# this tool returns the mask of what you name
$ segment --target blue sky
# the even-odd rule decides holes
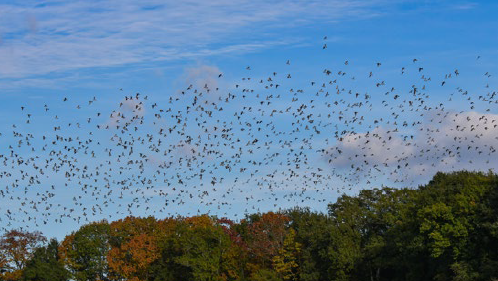
[[[10,154],[9,145],[15,146],[20,140],[12,135],[14,123],[18,132],[34,134],[33,145],[43,147],[39,135],[56,136],[51,130],[56,126],[64,127],[62,134],[101,141],[97,160],[78,154],[80,165],[95,165],[106,162],[105,149],[115,145],[111,138],[116,131],[95,132],[93,127],[83,125],[90,116],[101,124],[112,124],[113,118],[107,118],[125,97],[138,93],[149,98],[139,114],[147,120],[142,137],[158,128],[150,106],[155,103],[166,108],[169,99],[178,97],[191,85],[201,89],[204,84],[219,88],[221,97],[229,92],[241,94],[237,86],[251,88],[265,96],[270,93],[252,82],[270,77],[276,71],[283,89],[304,89],[307,95],[316,93],[310,82],[326,81],[322,70],[344,71],[349,74],[341,81],[343,87],[372,95],[372,108],[363,112],[370,119],[386,119],[376,132],[384,135],[389,129],[387,109],[382,107],[384,90],[374,85],[381,81],[401,92],[409,92],[413,85],[420,82],[418,68],[423,66],[425,75],[433,77],[434,82],[427,87],[433,107],[443,102],[448,112],[464,112],[453,120],[442,119],[436,126],[429,116],[438,116],[436,109],[421,117],[414,113],[401,114],[400,120],[425,122],[427,131],[434,129],[432,136],[406,130],[392,142],[393,155],[408,155],[401,135],[405,133],[415,135],[419,148],[424,146],[422,139],[433,137],[443,147],[449,136],[438,133],[457,124],[467,125],[465,119],[483,114],[491,118],[498,114],[496,106],[477,101],[474,109],[458,91],[458,87],[465,88],[474,98],[496,89],[498,62],[498,3],[494,1],[345,1],[239,1],[215,0],[210,1],[3,1],[0,5],[0,97],[3,109],[0,113],[0,154]],[[370,177],[361,171],[352,173],[353,182],[344,179],[355,160],[347,159],[358,152],[355,143],[337,142],[325,126],[324,133],[313,137],[309,148],[297,149],[306,153],[314,169],[322,169],[327,180],[303,190],[310,183],[304,178],[289,180],[287,172],[269,181],[262,172],[289,169],[284,156],[266,165],[264,171],[255,172],[259,180],[252,180],[244,174],[214,171],[215,176],[225,178],[225,184],[219,184],[219,189],[206,197],[199,182],[188,180],[187,192],[176,192],[182,204],[172,203],[160,214],[165,198],[146,188],[150,202],[141,197],[134,214],[164,216],[168,214],[193,215],[198,211],[237,218],[248,212],[262,211],[301,205],[322,211],[343,192],[353,194],[362,188],[384,185],[398,186],[396,175]],[[136,194],[124,189],[124,199],[115,198],[122,190],[119,184],[111,184],[113,202],[104,207],[103,195],[96,199],[74,182],[68,184],[63,174],[47,171],[47,178],[40,184],[14,190],[6,188],[22,176],[9,168],[4,168],[14,176],[0,179],[0,190],[5,191],[0,208],[0,225],[9,228],[22,226],[39,229],[48,235],[61,237],[77,227],[77,221],[64,218],[63,223],[53,222],[71,208],[81,215],[93,207],[101,205],[103,212],[87,216],[89,220],[115,219],[128,215],[124,206],[136,199]],[[468,161],[434,167],[416,175],[405,172],[414,185],[425,182],[436,169],[445,170],[469,168]],[[234,102],[216,117],[232,121],[234,113],[253,103],[257,109],[257,99]],[[340,149],[346,152],[331,167],[315,152],[320,149]],[[482,163],[471,154],[461,156],[466,160],[473,159],[471,167],[481,170],[492,168],[497,163],[483,158]],[[37,161],[43,162],[47,155],[22,146],[15,151],[25,158],[38,156]],[[292,130],[289,116],[281,115],[273,124],[285,132]],[[256,159],[264,160],[266,156],[280,150],[273,147],[268,150],[254,148]],[[379,156],[391,153],[378,145],[376,156],[366,159],[373,163],[387,162]],[[314,115],[330,113],[323,98],[318,98]],[[445,88],[440,87],[439,82],[456,69],[460,71],[458,80],[449,80]],[[274,101],[271,108],[285,110],[291,100]],[[373,129],[364,124],[356,126],[354,137]],[[410,164],[434,164],[434,160],[409,158]],[[495,132],[480,139],[483,145],[491,145]],[[45,197],[37,206],[51,207],[37,212],[31,203]],[[200,130],[188,128],[191,135],[206,138]],[[188,152],[181,151],[171,159],[188,158]],[[88,208],[73,206],[74,196]],[[182,139],[172,137],[163,141],[171,145]],[[25,124],[28,111],[33,117],[32,124]],[[219,201],[224,194],[228,204],[209,203]],[[345,95],[344,104],[353,103],[354,99]],[[181,176],[187,179],[198,171],[191,171]],[[177,108],[184,107],[188,102],[178,101]],[[137,146],[137,151],[147,151],[147,146]],[[406,75],[400,77],[401,67],[406,67]],[[373,82],[367,78],[370,71],[374,71]],[[294,135],[306,140],[306,132]],[[158,190],[168,191],[169,187],[156,186]],[[452,93],[456,96],[450,103],[447,99]],[[37,217],[37,223],[32,222],[27,217]],[[128,171],[123,177],[137,176]],[[99,120],[95,115],[96,111],[103,113]],[[120,164],[112,163],[109,167],[119,168]],[[292,79],[285,79],[285,74],[292,74]],[[265,139],[263,133],[253,135]],[[7,211],[17,214],[13,219]],[[165,125],[172,120],[164,118]],[[74,128],[78,122],[83,128]],[[311,168],[301,174],[311,173]],[[87,137],[91,130],[95,135]],[[89,105],[94,96],[97,100]]]

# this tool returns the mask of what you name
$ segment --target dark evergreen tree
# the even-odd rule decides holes
[[[64,281],[69,280],[69,272],[65,269],[63,264],[59,257],[58,250],[59,244],[56,239],[51,239],[47,246],[37,248],[34,253],[32,259],[28,261],[26,266],[23,272],[23,280],[28,281]]]

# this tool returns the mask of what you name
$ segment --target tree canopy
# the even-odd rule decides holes
[[[227,219],[204,215],[200,216],[168,218],[163,219],[131,217],[109,223],[105,221],[91,223],[70,234],[60,243],[53,239],[45,245],[46,239],[41,233],[13,230],[4,234],[0,240],[0,280],[131,280],[135,281],[172,280],[240,281],[249,280],[302,281],[337,280],[498,280],[498,176],[491,173],[462,172],[438,173],[428,184],[415,188],[394,189],[386,188],[360,191],[357,196],[343,195],[334,203],[329,204],[327,213],[314,212],[307,208],[296,208],[284,211],[252,214],[237,222]]]

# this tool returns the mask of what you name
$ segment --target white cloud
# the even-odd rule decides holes
[[[471,170],[477,170],[486,171],[498,166],[498,160],[496,154],[498,135],[498,115],[475,112],[446,112],[439,114],[435,112],[429,112],[423,123],[416,129],[412,135],[402,135],[395,131],[379,127],[368,133],[356,133],[347,135],[336,145],[326,150],[325,156],[334,169],[348,174],[351,180],[357,180],[382,175],[392,180],[400,180],[417,183],[423,183],[438,171]]]
[[[368,16],[368,9],[378,5],[380,1],[274,1],[226,0],[204,1],[129,1],[49,1],[45,2],[31,1],[0,5],[0,57],[2,64],[0,75],[5,78],[19,78],[91,67],[109,67],[137,63],[142,63],[233,52],[248,52],[282,43],[281,39],[275,40],[267,35],[265,37],[257,34],[272,34],[284,21],[287,27],[319,19],[330,21],[352,16]]]
[[[119,105],[119,109],[113,111],[110,115],[107,121],[103,126],[103,128],[113,128],[126,127],[130,124],[137,122],[145,115],[145,107],[142,101],[138,99],[131,97],[131,98],[127,97],[121,101]]]
[[[185,80],[187,85],[192,85],[196,89],[201,91],[210,90],[215,90],[218,86],[219,75],[223,72],[216,66],[203,65],[199,65],[199,66],[186,69],[186,78]]]

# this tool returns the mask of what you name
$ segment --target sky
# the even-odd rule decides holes
[[[41,231],[49,237],[62,237],[87,222],[102,219],[115,220],[129,215],[161,217],[205,213],[239,219],[246,213],[283,209],[299,206],[322,212],[342,194],[355,195],[362,189],[384,186],[411,187],[426,183],[436,172],[464,169],[487,171],[496,167],[494,148],[498,133],[491,121],[498,118],[498,112],[493,93],[497,89],[498,61],[498,3],[494,1],[337,0],[327,1],[252,1],[247,0],[179,1],[29,1],[1,1],[0,6],[0,153],[3,159],[0,182],[0,227],[7,229],[19,227]],[[198,93],[204,93],[198,103],[205,102],[205,110],[186,109]],[[423,111],[408,110],[409,94],[416,95],[418,89],[419,96],[412,101]],[[224,138],[218,128],[233,128],[230,141]],[[462,148],[455,158],[447,148],[456,149],[456,140]],[[130,122],[129,131],[123,134],[121,122]],[[330,114],[339,118],[334,124],[324,117]],[[70,137],[83,142],[76,146],[66,139]],[[50,164],[41,177],[39,167]],[[214,153],[202,152],[202,146],[211,148]],[[157,133],[173,128],[168,136]],[[209,118],[206,109],[217,108]],[[309,122],[308,114],[313,114],[315,123]],[[37,182],[28,175],[40,175]],[[200,180],[201,169],[208,175]],[[75,175],[65,175],[71,167]],[[365,96],[361,106],[354,107]]]

